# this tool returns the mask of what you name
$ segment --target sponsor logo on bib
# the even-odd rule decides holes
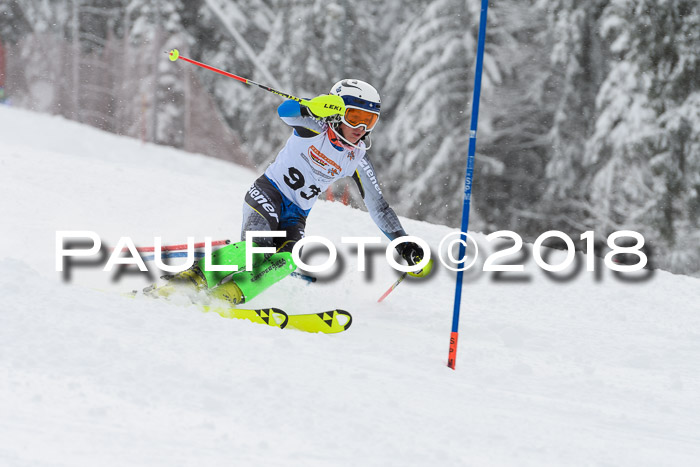
[[[329,174],[334,176],[339,174],[342,169],[336,162],[329,158],[319,151],[316,147],[312,145],[309,149],[308,155],[311,162],[316,165],[320,167],[325,169]]]

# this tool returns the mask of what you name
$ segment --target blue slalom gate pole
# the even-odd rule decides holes
[[[468,229],[471,195],[472,190],[474,166],[479,103],[481,84],[487,17],[488,0],[482,0],[479,30],[472,107],[469,143],[467,165],[465,177],[461,232],[467,235]],[[451,336],[448,358],[448,367],[455,369],[457,352],[459,320],[463,278],[463,269],[457,272]],[[466,252],[465,242],[460,242],[458,259],[463,262]]]

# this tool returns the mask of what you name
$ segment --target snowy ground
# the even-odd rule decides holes
[[[341,335],[314,335],[265,327],[160,302],[124,299],[116,293],[147,284],[145,277],[130,274],[117,279],[95,267],[75,269],[68,284],[55,269],[55,235],[57,230],[93,230],[112,246],[120,236],[130,236],[140,245],[151,245],[157,234],[167,243],[183,243],[186,236],[238,239],[241,198],[257,174],[226,163],[110,135],[57,118],[0,106],[0,288],[0,466],[348,465],[404,466],[445,465],[694,465],[700,455],[700,280],[657,271],[650,280],[626,284],[604,270],[600,281],[584,270],[565,282],[554,282],[539,272],[531,259],[525,264],[529,282],[494,282],[492,274],[478,273],[465,283],[457,372],[446,368],[455,274],[440,266],[429,280],[405,280],[382,305],[375,301],[398,276],[377,253],[364,273],[357,272],[357,261],[339,237],[381,235],[366,213],[333,203],[319,202],[309,219],[307,235],[324,235],[338,245],[345,267],[314,285],[290,277],[251,304],[302,312],[341,307],[354,313],[353,327]],[[436,248],[449,228],[405,219],[404,227]]]

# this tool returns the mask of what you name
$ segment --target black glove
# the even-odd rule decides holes
[[[313,114],[308,107],[305,106],[300,104],[300,110],[301,116],[306,117],[319,118]]]
[[[401,257],[406,261],[409,266],[412,266],[418,263],[422,260],[424,256],[424,252],[422,248],[417,244],[413,242],[409,242],[405,243],[399,244],[396,248]]]

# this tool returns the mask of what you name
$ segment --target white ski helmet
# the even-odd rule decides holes
[[[363,125],[367,133],[372,131],[379,117],[381,100],[379,94],[375,88],[368,83],[360,80],[352,79],[345,79],[334,84],[330,91],[330,94],[340,96],[344,101],[346,108],[345,115],[341,118],[342,122],[351,127],[356,128]]]

